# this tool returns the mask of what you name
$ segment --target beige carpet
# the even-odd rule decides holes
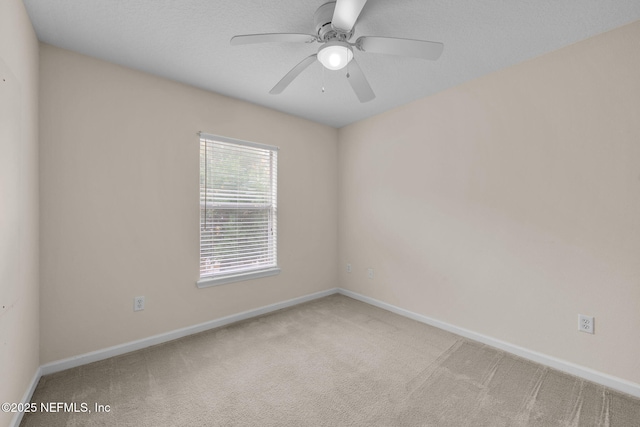
[[[382,310],[340,295],[325,298],[257,318],[114,358],[43,377],[33,396],[33,402],[84,402],[93,411],[95,403],[111,406],[110,413],[37,413],[25,415],[21,426],[417,426],[640,426],[640,400],[518,358],[492,348]]]

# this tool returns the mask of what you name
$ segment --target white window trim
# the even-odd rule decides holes
[[[280,267],[276,265],[262,269],[253,270],[246,272],[232,273],[216,277],[209,276],[203,277],[196,281],[197,288],[205,288],[254,279],[278,275],[281,271]],[[279,147],[231,138],[221,136],[202,132],[197,133],[200,138],[208,139],[230,143],[275,151],[279,151]]]
[[[279,147],[270,145],[237,139],[225,137],[217,135],[200,132],[198,134],[201,138],[240,145],[269,150],[274,151],[279,151]]]
[[[226,284],[254,279],[271,276],[278,275],[281,270],[279,267],[271,267],[263,270],[256,270],[248,272],[233,274],[217,277],[206,277],[201,279],[196,282],[197,288],[203,288],[217,286]]]

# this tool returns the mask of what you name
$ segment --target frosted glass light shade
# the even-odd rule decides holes
[[[338,70],[344,68],[353,58],[353,52],[350,45],[345,42],[333,41],[335,42],[328,42],[319,49],[317,57],[324,67],[331,70]]]

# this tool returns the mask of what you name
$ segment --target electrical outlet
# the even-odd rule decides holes
[[[352,271],[352,267],[350,263],[349,262],[346,266],[346,269],[347,273],[351,273]]]
[[[374,277],[374,270],[372,268],[368,268],[367,271],[368,277],[369,279],[373,279]]]
[[[592,316],[588,316],[580,314],[579,315],[579,331],[587,333],[594,334],[594,317]]]
[[[144,310],[145,302],[145,297],[143,296],[137,296],[139,297],[134,297],[134,311],[137,311]]]

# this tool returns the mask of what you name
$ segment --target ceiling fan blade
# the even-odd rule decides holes
[[[292,33],[268,33],[266,34],[260,34],[240,35],[232,37],[230,41],[231,45],[236,45],[251,44],[273,42],[280,42],[309,43],[317,41],[317,37],[313,35]]]
[[[317,54],[313,54],[303,60],[299,63],[292,69],[271,89],[270,94],[278,94],[282,93],[285,88],[303,71],[312,63],[317,60]]]
[[[347,79],[349,82],[361,103],[365,103],[374,99],[375,95],[364,74],[354,58],[348,63],[348,70]]]
[[[355,44],[358,49],[366,52],[386,54],[406,56],[421,58],[429,60],[435,60],[439,58],[445,46],[441,43],[428,41],[408,39],[380,37],[370,37],[364,36],[358,38]]]
[[[342,30],[346,33],[350,32],[354,26],[367,0],[337,0],[336,3],[331,24],[336,29]]]

